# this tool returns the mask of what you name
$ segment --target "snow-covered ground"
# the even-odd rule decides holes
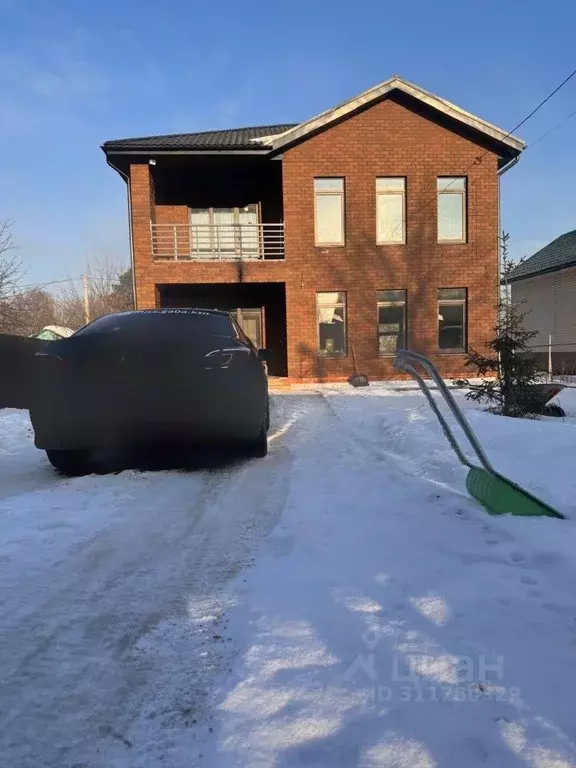
[[[15,768],[191,768],[353,767],[470,768],[481,766],[560,768],[576,765],[576,524],[576,389],[562,394],[567,420],[513,421],[472,409],[467,412],[496,468],[555,505],[573,519],[491,517],[465,493],[464,475],[420,393],[373,385],[364,391],[333,385],[274,397],[271,451],[267,459],[192,471],[125,472],[67,480],[56,475],[33,445],[26,415],[15,411],[0,412],[0,765]]]

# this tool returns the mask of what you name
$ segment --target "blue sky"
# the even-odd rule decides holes
[[[99,144],[111,138],[285,122],[301,121],[397,73],[509,131],[576,66],[573,42],[576,25],[576,3],[572,0],[406,0],[402,4],[385,1],[292,0],[288,3],[168,0],[164,3],[141,0],[0,0],[0,217],[14,220],[13,234],[28,270],[26,283],[80,275],[86,261],[101,256],[128,263],[125,185],[106,164]],[[576,228],[576,116],[523,155],[519,164],[503,178],[503,226],[511,233],[512,255],[529,254],[562,232]],[[576,77],[518,133],[531,143],[576,109]]]

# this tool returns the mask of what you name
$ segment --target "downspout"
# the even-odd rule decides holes
[[[516,164],[518,163],[520,156],[521,155],[517,155],[517,156],[511,159],[508,163],[503,166],[498,170],[498,174],[499,178],[501,176]]]
[[[497,173],[498,179],[498,259],[498,273],[497,302],[500,306],[502,270],[501,243],[502,228],[501,225],[501,176],[519,162],[520,155],[519,154],[499,169]]]
[[[497,288],[498,326],[501,324],[501,298],[502,264],[502,245],[501,238],[502,234],[501,225],[501,176],[519,161],[519,154],[503,166],[497,173],[498,177],[498,284]],[[501,371],[501,353],[498,351],[498,374],[500,377]],[[505,292],[505,300],[508,301],[508,287],[506,284]]]
[[[131,187],[129,174],[127,174],[111,162],[106,155],[106,161],[109,166],[116,171],[125,179],[127,186],[127,202],[129,226],[129,239],[130,255],[132,278],[134,309],[137,309],[137,301],[136,282],[134,256],[133,242],[132,219],[131,192]]]

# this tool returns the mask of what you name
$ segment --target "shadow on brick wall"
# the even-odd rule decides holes
[[[392,366],[393,356],[378,357],[378,321],[376,292],[382,290],[407,290],[406,321],[406,346],[415,351],[430,353],[436,319],[434,291],[438,285],[437,266],[428,254],[436,247],[434,221],[409,225],[407,243],[401,246],[376,246],[374,235],[366,233],[352,237],[346,254],[342,254],[340,264],[334,260],[328,284],[312,282],[317,279],[305,269],[303,277],[303,290],[308,293],[312,290],[339,290],[347,292],[347,355],[338,359],[320,355],[317,347],[305,342],[297,343],[298,361],[297,374],[300,379],[315,379],[322,383],[334,377],[336,368],[338,377],[348,377],[354,372],[351,345],[355,348],[359,369],[366,368],[369,375],[384,370],[383,360]],[[316,251],[314,258],[321,259],[322,255]],[[349,221],[346,226],[351,229]]]

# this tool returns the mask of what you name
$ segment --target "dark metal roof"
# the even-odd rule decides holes
[[[132,138],[113,140],[105,142],[102,147],[105,152],[109,151],[192,150],[228,150],[257,149],[266,147],[265,142],[255,142],[250,140],[258,137],[279,134],[291,129],[297,124],[281,124],[275,125],[251,127],[191,133]]]
[[[513,270],[509,279],[510,282],[516,281],[544,273],[553,272],[576,264],[576,229],[558,237]]]

